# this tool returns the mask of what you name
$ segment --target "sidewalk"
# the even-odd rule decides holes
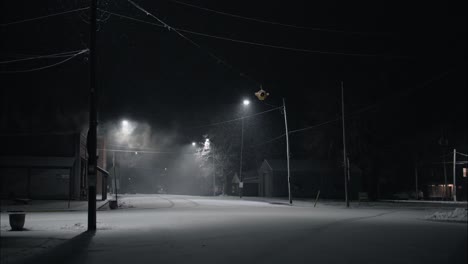
[[[1,215],[0,242],[0,263],[22,263],[27,260],[31,263],[34,263],[34,258],[59,247],[82,233],[86,228],[85,224],[74,224],[75,222],[86,223],[85,214],[80,212],[87,212],[88,206],[88,201],[49,200],[34,200],[28,201],[28,204],[20,204],[16,203],[11,200],[0,200]],[[64,226],[55,223],[38,224],[31,220],[30,215],[26,217],[25,231],[10,231],[8,216],[8,211],[15,211],[34,212],[35,217],[53,217],[69,215],[75,219],[74,221],[64,220]],[[108,200],[98,200],[96,203],[96,208],[107,208]]]
[[[11,200],[0,200],[0,212],[18,211],[31,212],[42,212],[65,211],[86,211],[88,207],[88,201],[84,201],[70,200],[72,201],[64,200],[31,200],[26,204],[15,202]],[[108,200],[97,200],[96,204],[96,208],[100,208],[105,206],[108,202]]]
[[[358,202],[356,199],[349,202],[351,208],[365,208],[367,207],[376,208],[380,207],[385,208],[397,208],[395,207],[404,208],[467,208],[468,204],[466,201],[460,201],[456,202],[452,201],[438,201],[416,200],[389,200],[367,201]],[[293,198],[292,201],[292,205],[299,207],[334,207],[339,206],[345,207],[345,200],[339,200],[319,199],[315,206],[315,199]],[[289,205],[289,201],[287,197],[244,197],[241,199],[251,201],[259,201],[272,204],[276,204]],[[235,199],[235,196],[223,196],[228,199]]]

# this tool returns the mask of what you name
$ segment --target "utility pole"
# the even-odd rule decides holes
[[[456,193],[457,189],[456,182],[456,149],[454,149],[453,152],[453,200],[456,201],[457,201]]]
[[[113,176],[114,180],[114,190],[116,202],[117,206],[118,204],[118,194],[117,183],[116,166],[116,161],[115,150],[113,153],[113,162],[114,178]]]
[[[442,130],[442,135],[438,142],[441,147],[442,152],[443,164],[444,183],[443,194],[443,200],[447,200],[448,196],[447,186],[448,182],[447,178],[446,161],[446,154],[445,152],[448,145],[448,141],[446,137],[445,136],[445,132],[446,131]]]
[[[445,155],[446,155],[443,151],[443,164],[444,180],[444,200],[447,200],[447,183],[448,185],[447,178],[446,161]]]
[[[212,146],[212,157],[213,173],[213,196],[216,196],[216,182],[215,175],[216,177],[215,170],[215,158],[214,149]]]
[[[342,111],[342,119],[343,139],[343,158],[344,170],[344,174],[345,186],[344,184],[345,190],[345,195],[346,207],[350,208],[349,207],[348,190],[348,185],[347,166],[347,157],[346,146],[345,127],[345,120],[344,101],[344,95],[343,82],[341,82]]]
[[[242,117],[241,122],[241,144],[240,159],[240,163],[239,180],[239,198],[242,198],[243,190],[242,172],[242,168],[243,152],[243,145],[244,127],[244,117]]]
[[[347,157],[347,177],[348,185],[350,185],[350,164],[349,157]]]
[[[415,165],[415,187],[416,195],[416,199],[417,201],[419,196],[418,183],[418,164],[416,160]]]
[[[97,171],[97,158],[98,160],[97,152],[97,103],[96,70],[96,18],[97,0],[92,0],[90,10],[90,45],[89,52],[90,60],[89,58],[90,66],[90,102],[89,125],[89,130],[87,136],[88,167],[88,231],[96,231],[96,193]]]
[[[290,183],[290,159],[289,140],[289,135],[287,121],[287,115],[285,101],[283,97],[283,106],[284,116],[285,126],[286,144],[287,164],[287,173],[288,179],[287,177],[288,183],[288,189],[289,203],[292,204],[291,186]]]

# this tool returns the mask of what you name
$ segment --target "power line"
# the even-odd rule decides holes
[[[29,72],[38,71],[57,66],[66,62],[88,51],[88,49],[87,49],[72,55],[72,56],[61,61],[53,64],[37,68],[29,69],[25,70],[11,71],[0,71],[0,73],[4,74],[17,73],[24,73]]]
[[[313,50],[301,48],[297,48],[268,44],[258,42],[248,41],[219,36],[203,33],[193,31],[189,30],[179,29],[180,31],[191,34],[201,36],[222,40],[234,42],[244,44],[255,46],[265,47],[283,50],[299,52],[310,53],[320,54],[333,55],[354,56],[365,57],[372,57],[389,56],[391,55],[375,54],[351,53],[338,52],[328,51]],[[393,57],[405,57],[403,56],[390,56]]]
[[[289,131],[289,134],[291,134],[303,131],[308,130],[315,128],[331,123],[341,120],[341,117],[337,118],[327,121],[324,122],[316,125],[306,127],[299,129]]]
[[[316,27],[300,26],[296,25],[277,22],[266,20],[249,17],[234,14],[216,10],[200,6],[179,1],[175,0],[168,0],[171,2],[197,9],[198,9],[214,13],[239,19],[247,20],[256,22],[261,23],[274,25],[292,28],[299,29],[309,30],[314,31],[320,31],[336,33],[355,34],[367,34],[365,35],[374,34],[378,34],[382,35],[386,33],[364,32],[350,31],[320,28]]]
[[[4,61],[0,61],[0,64],[4,64],[17,62],[31,60],[39,59],[50,58],[67,57],[72,56],[77,53],[82,51],[86,51],[86,49],[81,49],[83,50],[78,50],[66,52],[51,54],[45,55],[41,55],[25,58],[12,60]]]
[[[328,51],[314,50],[275,45],[257,42],[236,39],[220,36],[205,33],[189,30],[178,28],[171,27],[166,24],[161,24],[153,23],[113,12],[102,10],[103,11],[113,15],[132,20],[137,22],[141,22],[147,24],[160,27],[167,28],[176,32],[180,35],[182,34],[180,32],[188,33],[194,35],[237,43],[248,45],[277,49],[298,52],[309,53],[313,54],[336,55],[348,56],[369,57],[385,57],[406,58],[406,56],[401,56],[381,54],[375,54],[353,53],[338,52]],[[213,57],[220,62],[230,67],[225,61],[221,60],[216,56],[210,52],[204,50],[207,52]],[[199,48],[202,47],[183,35],[183,38],[189,40],[193,44]],[[148,15],[147,11],[143,11]]]
[[[241,117],[233,119],[222,121],[205,125],[198,126],[192,127],[190,128],[199,128],[211,126],[214,126],[227,123],[233,122],[252,117],[263,114],[283,108],[281,107],[283,106],[279,107],[260,112],[254,114]]]
[[[249,147],[253,148],[263,145],[267,144],[282,138],[287,134],[285,133],[281,134],[281,135],[271,139],[258,144],[255,144]]]
[[[393,96],[387,98],[387,102],[388,100],[389,99],[394,99],[408,94],[412,92],[417,89],[420,89],[425,87],[434,81],[439,80],[450,72],[450,70],[448,70],[444,72],[433,77],[419,85],[418,85],[413,88],[409,90]],[[341,116],[334,119],[329,120],[319,124],[302,128],[294,130],[289,131],[289,134],[295,133],[303,131],[312,129],[331,123],[341,120]],[[378,107],[380,105],[384,103],[385,103],[385,101],[381,101],[381,102],[376,103],[362,108],[349,114],[349,116],[354,116],[361,113],[365,112]]]
[[[52,14],[42,16],[26,19],[15,21],[10,22],[2,24],[0,24],[2,26],[6,26],[23,23],[25,22],[29,22],[33,21],[47,18],[57,16],[75,12],[82,11],[89,9],[89,7],[83,7],[85,8],[80,8],[66,11]]]
[[[230,64],[213,53],[205,49],[200,45],[191,39],[187,37],[178,31],[182,31],[182,30],[169,26],[169,25],[157,17],[140,6],[131,0],[126,0],[138,9],[143,12],[148,16],[150,16],[158,21],[158,22],[162,24],[157,26],[167,28],[170,32],[171,30],[173,31],[181,37],[196,47],[204,51],[211,57],[217,61],[219,63],[221,63],[230,69],[234,71],[235,68]],[[243,73],[240,73],[240,75],[245,77],[250,80],[258,84],[260,84],[260,83],[256,81],[249,76]],[[121,16],[121,17],[125,18],[129,18],[126,16]],[[113,13],[107,12],[111,15]],[[156,25],[158,24],[154,24],[152,25]]]

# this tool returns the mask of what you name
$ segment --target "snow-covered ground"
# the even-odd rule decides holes
[[[425,220],[426,216],[437,212],[438,208],[378,208],[372,207],[346,208],[342,205],[295,206],[259,201],[250,201],[233,198],[176,196],[168,195],[150,196],[134,195],[121,198],[121,209],[115,210],[97,211],[98,230],[95,234],[85,232],[87,221],[86,211],[76,212],[27,213],[25,226],[29,231],[18,232],[8,231],[8,214],[1,214],[2,264],[26,259],[26,263],[220,263],[226,264],[235,263],[466,263],[467,225],[462,223],[443,223]]]
[[[437,221],[458,222],[462,222],[466,223],[468,219],[467,217],[468,213],[468,210],[465,208],[456,208],[456,209],[448,211],[438,211],[430,215],[426,216],[426,219],[431,220]]]

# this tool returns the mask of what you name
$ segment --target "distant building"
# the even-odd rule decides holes
[[[0,195],[2,199],[22,198],[37,199],[64,199],[83,200],[87,199],[87,167],[86,136],[81,133],[58,133],[54,134],[26,135],[15,135],[1,136],[3,144],[0,150],[0,180],[1,184]],[[105,170],[106,158],[103,139],[98,139],[98,147],[99,151],[97,185],[97,193],[103,200],[107,197],[107,174]]]

